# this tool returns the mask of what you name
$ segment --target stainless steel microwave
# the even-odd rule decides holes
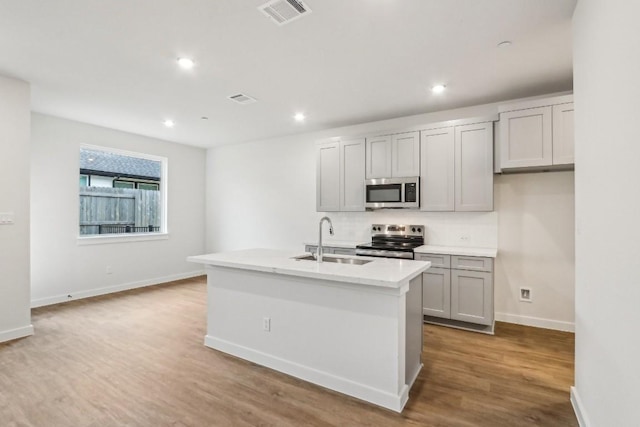
[[[370,209],[395,208],[419,208],[419,177],[408,177],[404,178],[378,178],[365,180],[365,208]]]

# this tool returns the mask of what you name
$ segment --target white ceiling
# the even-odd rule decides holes
[[[211,146],[331,128],[346,125],[572,89],[571,18],[576,0],[304,0],[313,13],[279,28],[256,8],[266,0],[0,0],[0,74],[19,78],[32,83],[32,107],[34,111],[197,146]],[[259,100],[252,105],[237,105],[226,97],[241,92]],[[198,65],[188,72],[176,67],[176,57],[193,57]],[[438,97],[430,93],[429,87],[443,81],[448,90]],[[296,123],[291,116],[301,110],[309,117],[304,124]],[[170,130],[161,123],[169,117],[177,124]],[[513,41],[509,48],[495,47],[503,40]]]

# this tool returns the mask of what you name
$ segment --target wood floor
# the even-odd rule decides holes
[[[411,391],[407,406],[402,414],[397,414],[207,348],[203,344],[205,329],[206,289],[204,277],[185,281],[32,310],[36,336],[0,345],[0,426],[76,427],[85,426],[500,426],[577,426],[569,400],[569,388],[573,383],[574,338],[572,334],[499,323],[495,337],[429,325],[424,328],[424,368]]]

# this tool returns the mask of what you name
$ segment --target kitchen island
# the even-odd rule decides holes
[[[188,261],[206,264],[208,294],[207,331],[205,342],[207,346],[398,412],[402,410],[408,399],[409,390],[421,369],[422,333],[422,272],[429,268],[430,263],[421,261],[358,257],[357,261],[371,261],[361,265],[296,259],[302,253],[267,249],[246,250],[189,257]],[[335,255],[327,258],[353,259]]]

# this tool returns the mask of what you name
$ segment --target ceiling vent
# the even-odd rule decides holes
[[[235,102],[243,105],[250,104],[256,102],[257,102],[257,100],[247,95],[243,94],[234,94],[236,95],[228,96],[228,100],[229,99]]]
[[[272,0],[258,7],[264,14],[271,18],[277,25],[281,26],[301,17],[307,15],[311,12],[310,8],[301,1],[297,0]]]

